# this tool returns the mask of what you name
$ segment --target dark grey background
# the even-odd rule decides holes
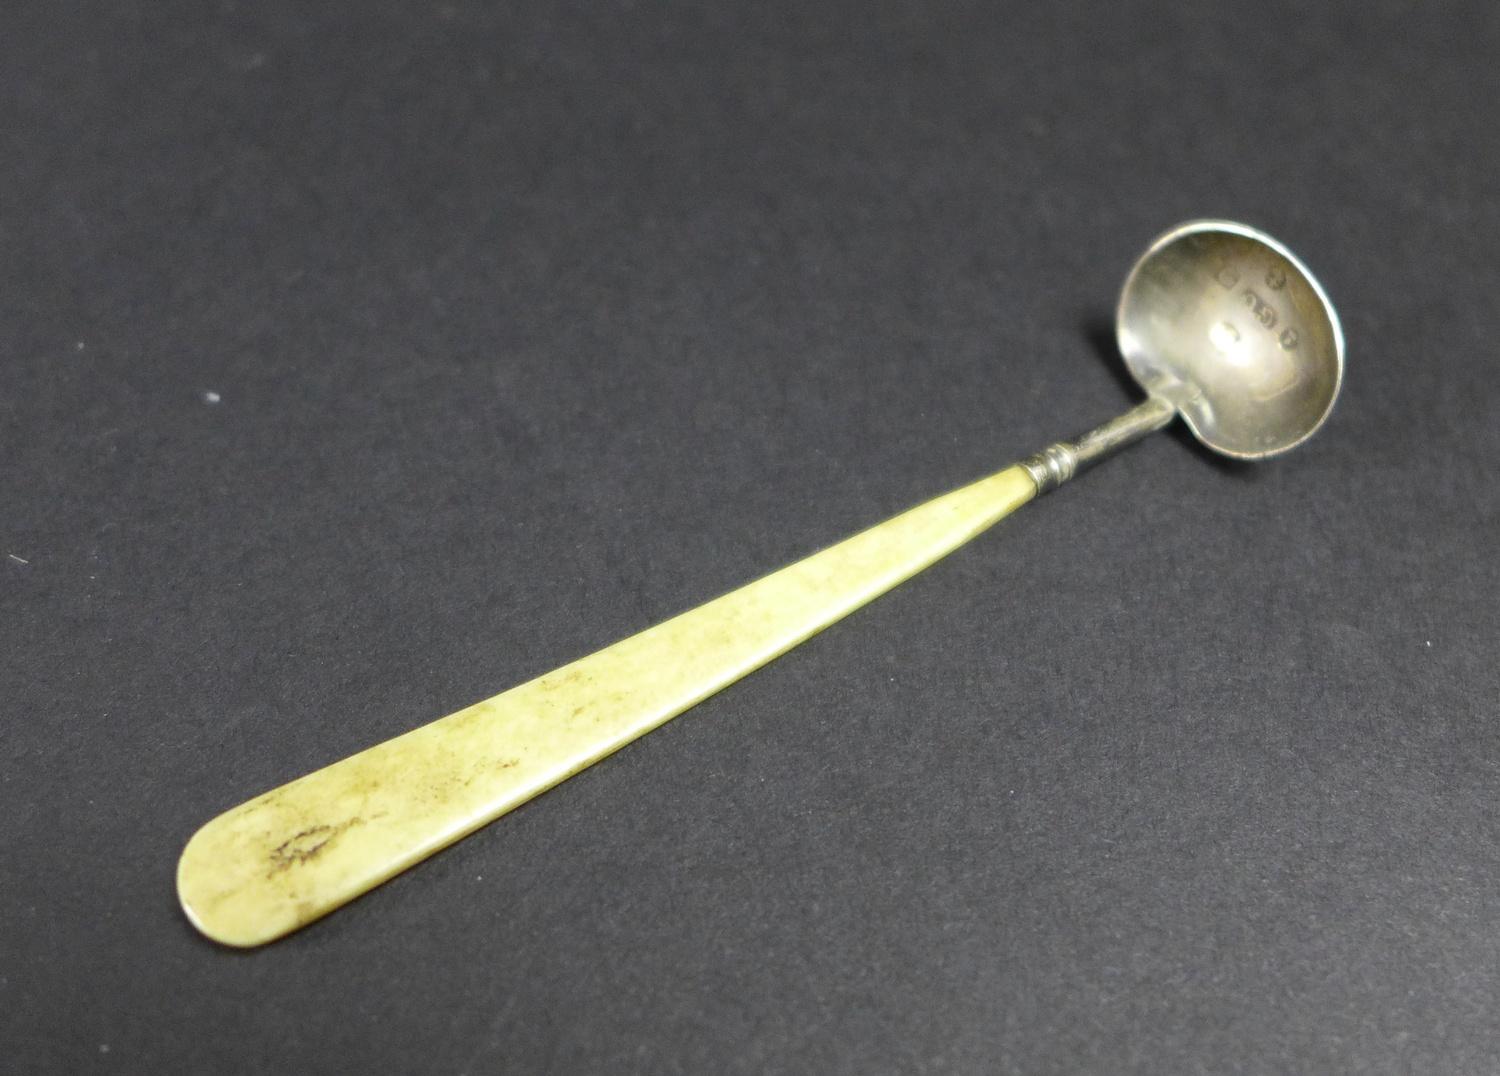
[[[1500,23],[1495,4],[621,4],[26,3],[6,4],[0,47],[0,1036],[8,1071],[855,1072],[1494,1072],[1500,1064],[1498,539]],[[1350,348],[1346,390],[1331,423],[1305,450],[1259,468],[1217,465],[1179,436],[1160,436],[1010,520],[933,570],[612,759],[301,934],[247,955],[201,940],[177,911],[176,854],[196,825],[268,787],[608,643],[1113,413],[1131,400],[1110,341],[1113,296],[1132,258],[1161,229],[1204,214],[1238,217],[1278,235],[1312,265],[1340,308]]]

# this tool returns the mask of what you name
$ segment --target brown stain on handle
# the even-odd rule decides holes
[[[317,857],[333,840],[350,827],[362,824],[363,818],[355,817],[337,825],[322,824],[311,826],[292,836],[270,851],[271,874],[290,869],[298,864],[305,863]]]

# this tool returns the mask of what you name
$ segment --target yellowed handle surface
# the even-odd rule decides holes
[[[529,682],[303,777],[218,816],[192,836],[178,864],[178,892],[187,917],[205,934],[224,944],[249,947],[276,939],[326,914],[630,742],[772,659],[941,558],[1035,496],[1036,488],[1026,470],[1016,465],[916,508],[708,603]]]

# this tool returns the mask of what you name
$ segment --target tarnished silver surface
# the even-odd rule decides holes
[[[1154,241],[1137,262],[1126,280],[1117,310],[1117,338],[1124,361],[1135,379],[1151,394],[1171,401],[1193,432],[1209,448],[1237,459],[1261,459],[1290,450],[1313,434],[1330,413],[1342,381],[1344,343],[1338,318],[1321,286],[1303,264],[1276,240],[1242,224],[1205,219],[1180,225]]]
[[[1058,442],[1021,462],[1042,493],[1056,487],[1085,467],[1166,424],[1179,412],[1195,436],[1212,450],[1238,459],[1257,460],[1287,452],[1315,433],[1331,411],[1343,378],[1344,344],[1340,323],[1329,299],[1309,270],[1283,244],[1248,226],[1230,221],[1202,220],[1181,224],[1155,240],[1135,263],[1124,284],[1116,315],[1117,340],[1128,370],[1149,395],[1146,402],[1074,440]]]

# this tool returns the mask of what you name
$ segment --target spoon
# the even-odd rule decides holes
[[[788,650],[949,553],[1038,495],[1179,415],[1210,450],[1252,461],[1286,452],[1310,437],[1328,417],[1341,384],[1344,346],[1339,321],[1324,291],[1298,259],[1277,241],[1243,224],[1205,219],[1180,225],[1152,242],[1125,280],[1117,311],[1117,337],[1126,365],[1149,397],[1126,413],[1070,441],[1061,441],[1002,471],[937,498],[792,565],[566,666],[291,782],[218,816],[193,834],[180,859],[176,883],[184,913],[203,934],[226,945],[248,947],[270,942],[317,919],[604,757]]]

